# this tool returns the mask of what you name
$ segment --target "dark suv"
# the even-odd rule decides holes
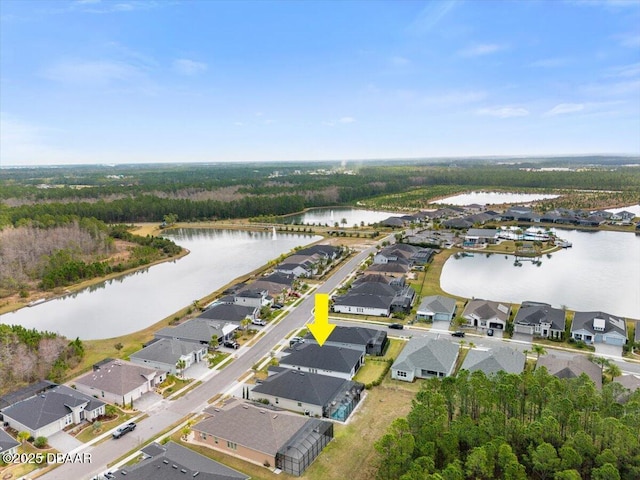
[[[461,338],[465,336],[465,332],[461,331],[456,331],[451,334],[451,335],[455,337],[461,337]]]
[[[119,438],[123,436],[127,433],[132,431],[136,428],[136,424],[133,422],[131,422],[127,424],[118,428],[112,435],[114,439],[115,439]]]
[[[401,324],[397,323],[391,323],[393,324],[389,324],[388,328],[393,329],[402,329],[405,327]]]
[[[232,340],[228,340],[223,343],[223,345],[224,347],[236,349],[239,348],[239,344],[236,341]]]

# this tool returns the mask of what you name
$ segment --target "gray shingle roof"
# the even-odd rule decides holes
[[[514,320],[514,323],[525,325],[539,325],[541,322],[550,323],[552,329],[562,331],[565,329],[566,321],[566,312],[561,309],[552,308],[549,304],[525,301],[527,302],[523,302]]]
[[[339,394],[343,389],[350,388],[359,384],[341,378],[287,369],[264,380],[263,383],[254,387],[251,394],[252,398],[259,399],[261,394],[270,395],[276,397],[285,398],[313,405],[321,406],[325,406]]]
[[[420,305],[417,310],[420,311],[425,311],[427,310],[436,313],[442,313],[453,314],[456,308],[456,301],[452,298],[439,295],[435,295],[433,296],[428,296],[423,299]]]
[[[412,338],[398,356],[392,367],[395,370],[412,371],[420,369],[446,373],[450,372],[457,358],[459,350],[459,346],[447,340],[441,339],[433,339],[425,337]]]
[[[181,324],[175,327],[166,327],[155,332],[155,336],[159,338],[175,338],[187,341],[196,342],[209,342],[215,333],[220,338],[223,334],[223,322],[211,320],[206,318],[199,317]]]
[[[364,346],[374,342],[379,336],[383,336],[384,333],[379,330],[359,327],[352,327],[336,326],[327,339],[326,342],[345,343]],[[315,337],[309,332],[305,337],[308,341],[315,341]]]
[[[99,400],[64,385],[60,385],[41,394],[19,402],[3,410],[3,414],[24,425],[34,431],[63,418],[71,412],[70,407],[75,407],[87,403],[86,410],[93,410],[105,404]]]
[[[203,432],[246,447],[258,451],[274,456],[282,446],[311,420],[307,417],[302,416],[283,411],[276,411],[258,407],[248,403],[238,401],[222,408],[209,408],[204,411],[211,416],[195,425],[192,430]]]
[[[276,283],[283,284],[281,285],[291,286],[295,280],[295,278],[293,275],[289,275],[277,272],[271,274],[260,278],[260,280]]]
[[[21,444],[6,432],[0,427],[0,453],[7,451]]]
[[[121,360],[111,360],[111,361],[100,365],[99,369],[95,370],[75,379],[75,383],[92,387],[112,393],[120,395],[126,394],[148,382],[148,378],[160,373],[159,371],[152,368],[142,366]]]
[[[289,365],[320,369],[344,373],[350,373],[362,357],[362,352],[356,349],[326,345],[322,346],[314,343],[302,343],[289,350],[291,353],[284,357],[280,361],[280,365],[285,366]]]
[[[125,467],[116,472],[116,479],[121,478],[125,480],[183,480],[195,477],[199,480],[248,480],[249,476],[225,466],[187,448],[170,441],[166,445],[152,444],[152,448],[146,447],[142,452],[153,456],[129,467]]]
[[[538,359],[536,368],[545,367],[550,374],[562,378],[577,378],[584,372],[595,384],[598,389],[602,389],[602,379],[601,368],[587,359],[587,358],[581,355],[577,355],[568,359],[563,358],[559,358],[553,355],[545,355]]]
[[[490,319],[494,317],[506,322],[508,318],[509,306],[498,302],[490,301],[479,299],[474,299],[469,301],[463,313],[464,317],[471,314],[475,314],[479,318],[485,320]]]
[[[597,332],[593,327],[593,322],[595,318],[605,319],[605,327],[603,332],[597,331],[600,333],[608,333],[615,332],[626,337],[626,324],[623,318],[599,311],[593,312],[575,312],[575,313],[571,328],[572,332],[584,329],[594,334]]]
[[[188,342],[172,338],[162,338],[157,341],[150,344],[146,347],[130,355],[130,358],[134,358],[173,365],[175,365],[180,358],[191,354],[202,349],[203,345],[198,343]]]
[[[256,311],[256,307],[238,305],[225,303],[223,303],[214,305],[201,314],[197,319],[205,319],[222,322],[240,322],[245,318],[253,315]],[[239,293],[237,296],[241,296]]]
[[[469,351],[461,368],[472,372],[478,370],[483,371],[487,376],[496,374],[500,371],[517,374],[523,371],[526,359],[524,354],[509,347],[501,347],[496,349],[485,351],[474,349]]]
[[[372,272],[377,272],[400,273],[405,273],[409,271],[409,266],[406,264],[402,264],[398,262],[391,262],[384,264],[376,264],[372,265],[367,269],[367,273]]]
[[[627,374],[617,377],[614,381],[620,384],[624,387],[628,389],[632,392],[637,391],[640,387],[640,378],[636,376]]]

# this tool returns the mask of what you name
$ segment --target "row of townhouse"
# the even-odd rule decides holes
[[[292,275],[296,278],[300,277],[307,278],[323,273],[323,268],[327,267],[343,254],[343,248],[327,245],[314,245],[303,249],[297,250],[294,255],[288,257],[274,268],[274,272],[288,275]]]

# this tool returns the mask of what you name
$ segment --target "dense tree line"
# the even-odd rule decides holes
[[[0,324],[0,395],[24,385],[43,379],[49,379],[53,381],[62,381],[67,370],[77,365],[84,355],[84,348],[82,342],[78,339],[71,341],[52,332],[40,332],[34,329],[27,329],[18,325],[12,325]]]
[[[378,475],[379,480],[436,480],[489,479],[498,478],[515,480],[536,479],[590,479],[595,480],[640,479],[640,390],[631,395],[619,383],[609,383],[600,392],[586,376],[569,380],[561,380],[548,374],[545,368],[517,375],[504,373],[488,378],[481,372],[461,372],[458,376],[426,381],[414,400],[412,409],[408,415],[393,422],[388,432],[374,444],[380,456]]]
[[[38,286],[44,290],[70,285],[84,280],[119,272],[147,264],[164,257],[178,255],[182,249],[171,240],[158,237],[143,237],[131,234],[124,225],[108,226],[103,222],[94,218],[79,218],[75,216],[56,216],[49,214],[43,214],[31,219],[20,218],[15,227],[9,227],[0,231],[0,291],[4,296],[19,291],[26,297],[33,282],[38,282]],[[126,259],[111,261],[107,258],[115,251],[114,244],[115,238],[134,244]]]

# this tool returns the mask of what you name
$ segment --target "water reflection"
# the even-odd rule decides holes
[[[452,294],[470,298],[483,298],[498,301],[520,303],[525,300],[548,302],[556,307],[564,306],[573,310],[592,311],[599,310],[616,315],[640,319],[640,237],[630,233],[595,231],[559,230],[561,236],[573,243],[573,247],[540,258],[541,264],[520,260],[521,266],[514,266],[514,256],[476,254],[468,257],[450,258],[444,265],[441,277],[441,288]]]
[[[335,207],[333,208],[322,208],[312,209],[302,214],[292,215],[285,217],[285,223],[293,223],[311,225],[321,225],[334,226],[336,222],[341,226],[351,227],[355,225],[360,226],[362,222],[367,225],[379,222],[391,216],[402,216],[402,214],[397,212],[390,212],[371,210],[358,209],[346,207]],[[347,223],[342,223],[344,218]]]
[[[317,236],[279,233],[274,241],[270,231],[260,232],[202,229],[180,229],[164,232],[166,236],[190,251],[190,254],[176,261],[162,263],[133,273],[103,282],[61,298],[0,316],[0,322],[21,324],[26,327],[58,332],[70,338],[92,339],[117,337],[143,329],[230,282],[237,277],[248,273],[298,246],[309,244],[322,238]]]

